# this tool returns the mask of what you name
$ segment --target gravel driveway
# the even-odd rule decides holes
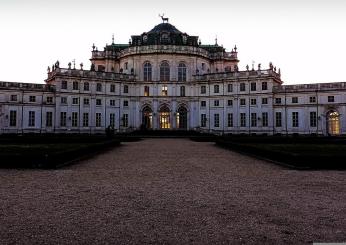
[[[122,146],[75,165],[58,170],[0,170],[0,244],[141,244],[145,243],[174,244],[305,244],[313,242],[346,242],[346,171],[297,171],[288,169],[217,147],[212,143],[190,141],[186,139],[147,139],[142,141],[126,143]]]

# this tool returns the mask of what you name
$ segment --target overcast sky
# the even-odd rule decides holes
[[[158,14],[163,13],[169,18],[169,22],[177,27],[180,31],[199,36],[203,44],[213,44],[217,35],[218,43],[230,51],[237,44],[240,69],[244,71],[246,64],[261,63],[263,68],[267,68],[270,61],[281,70],[284,84],[346,81],[346,1],[338,0],[292,0],[288,1],[278,0],[201,0],[197,1],[177,0],[173,1],[145,0],[118,1],[104,0],[0,0],[0,81],[27,82],[45,82],[47,67],[59,60],[62,67],[67,67],[67,63],[76,58],[76,64],[83,62],[85,68],[90,68],[91,47],[93,43],[102,51],[106,43],[110,44],[114,32],[116,43],[128,43],[129,37],[148,31],[161,22]]]

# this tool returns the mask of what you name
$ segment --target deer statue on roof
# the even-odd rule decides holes
[[[159,13],[159,18],[160,16],[164,24],[165,22],[168,23],[169,18],[164,18],[164,14],[160,15]]]

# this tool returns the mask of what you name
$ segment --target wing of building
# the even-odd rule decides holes
[[[252,134],[314,134],[333,135],[346,134],[346,83],[322,83],[316,84],[282,85],[280,74],[272,64],[263,70],[260,65],[242,71],[238,69],[238,54],[236,46],[229,52],[216,43],[212,45],[202,45],[197,36],[191,36],[178,30],[175,26],[165,22],[142,34],[133,36],[128,44],[113,44],[105,46],[103,51],[99,51],[93,45],[90,70],[68,64],[67,68],[62,68],[58,62],[48,70],[48,77],[45,84],[35,84],[0,82],[0,133],[26,133],[30,132],[49,133],[105,133],[106,127],[112,127],[117,131],[127,131],[139,129],[156,130],[199,130],[217,133]]]

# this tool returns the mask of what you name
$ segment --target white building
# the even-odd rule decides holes
[[[282,85],[279,71],[270,63],[268,69],[262,69],[260,65],[239,72],[237,47],[233,48],[231,52],[226,52],[224,48],[216,43],[212,45],[202,45],[196,36],[190,36],[177,30],[173,25],[165,22],[156,26],[150,31],[133,37],[129,44],[108,44],[101,52],[93,45],[90,70],[84,70],[82,65],[77,69],[69,63],[68,68],[61,68],[58,62],[49,70],[46,84],[33,84],[0,82],[0,133],[25,133],[30,132],[53,133],[104,133],[106,128],[111,125],[118,131],[125,131],[137,129],[198,130],[220,133],[249,134],[314,134],[333,135],[346,134],[346,83],[331,83],[288,85]]]

